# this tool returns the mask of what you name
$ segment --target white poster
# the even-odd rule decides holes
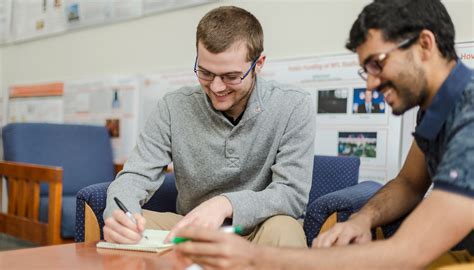
[[[468,66],[472,69],[474,69],[474,42],[463,42],[461,43],[457,43],[456,46],[456,50],[459,58]]]
[[[37,122],[60,123],[63,121],[62,115],[63,105],[63,101],[62,97],[64,86],[62,82],[51,82],[47,83],[43,83],[24,85],[15,85],[9,87],[8,98],[8,111],[7,122]]]
[[[104,78],[78,80],[65,82],[64,99],[64,122],[69,123],[99,125],[107,127],[111,138],[114,155],[114,161],[117,163],[124,163],[129,156],[135,144],[138,131],[137,125],[138,115],[138,100],[139,82],[135,76],[115,76]]]
[[[219,0],[143,0],[143,11],[145,14],[149,14],[168,11],[176,9],[200,5],[213,2],[217,2]]]
[[[11,20],[11,16],[12,0],[2,0],[4,1],[0,1],[0,44],[5,42],[9,40],[10,34]]]
[[[25,122],[48,123],[62,123],[63,121],[62,113],[63,109],[63,102],[62,97],[30,97],[26,98],[16,98],[10,99],[8,106],[8,123],[19,122]]]
[[[140,1],[136,0],[115,0],[111,1],[109,0],[110,2],[111,7],[111,11],[109,20],[113,21],[117,21],[127,19],[138,17],[142,16],[143,10],[142,11],[143,5],[143,4],[141,0]]]
[[[66,18],[67,24],[69,28],[73,28],[92,25],[97,24],[105,23],[111,12],[109,1],[99,1],[77,0],[65,0],[65,8]]]
[[[300,58],[275,61],[269,61],[263,70],[262,76],[267,79],[290,84],[300,87],[308,91],[313,97],[315,102],[316,120],[315,154],[338,156],[357,156],[361,159],[360,180],[373,180],[384,183],[396,175],[400,169],[399,159],[400,139],[398,135],[401,131],[401,118],[393,116],[390,108],[384,101],[383,95],[376,92],[366,91],[365,82],[358,75],[359,64],[355,54],[342,54],[338,55]]]
[[[16,1],[13,1],[12,9],[11,32],[12,40],[17,41],[32,38],[43,35],[65,31],[67,27],[66,22],[66,17],[64,11],[64,5],[63,0],[44,0],[40,1],[34,0],[20,0]]]

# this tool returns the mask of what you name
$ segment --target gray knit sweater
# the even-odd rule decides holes
[[[256,85],[252,93],[241,121],[235,127],[219,112],[214,110],[206,95],[200,87],[184,88],[167,94],[158,103],[149,117],[132,154],[121,172],[109,187],[104,218],[110,216],[112,211],[117,208],[113,200],[114,195],[120,197],[131,212],[139,212],[142,206],[161,185],[164,179],[164,167],[173,160],[178,192],[177,205],[178,213],[184,215],[204,201],[219,195],[225,195],[230,201],[233,208],[233,224],[242,226],[247,232],[269,217],[280,214],[288,215],[297,218],[303,213],[308,197],[311,182],[315,132],[315,110],[309,94],[301,90],[266,81],[258,77]]]

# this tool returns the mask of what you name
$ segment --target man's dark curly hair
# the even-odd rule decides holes
[[[430,31],[434,34],[438,48],[444,58],[448,60],[456,59],[457,57],[454,47],[455,31],[452,21],[445,7],[440,0],[375,0],[374,2],[366,6],[355,21],[351,29],[349,39],[346,44],[346,48],[354,52],[362,44],[366,41],[369,29],[377,29],[382,31],[385,41],[399,42],[407,38],[413,37],[425,29]]]

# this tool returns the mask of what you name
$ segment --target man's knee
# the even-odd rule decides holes
[[[146,220],[145,228],[147,229],[151,229],[170,230],[175,224],[181,220],[183,216],[174,213],[168,212],[162,213],[164,212],[158,212],[146,210],[142,210],[142,214]]]
[[[252,241],[258,244],[277,246],[298,247],[306,247],[306,238],[301,224],[295,219],[289,216],[281,215],[277,215],[279,216],[274,216],[264,221],[259,227]]]

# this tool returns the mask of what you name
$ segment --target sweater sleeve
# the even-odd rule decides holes
[[[141,212],[141,207],[145,202],[149,200],[156,190],[160,187],[164,180],[164,170],[171,161],[170,116],[169,110],[165,99],[161,99],[151,113],[147,121],[143,130],[139,136],[137,143],[130,157],[124,165],[124,169],[118,174],[116,178],[110,185],[107,192],[107,197],[106,208],[103,215],[105,219],[111,215],[114,210],[118,208],[113,199],[114,197],[118,197],[127,207],[133,213]]]
[[[222,194],[229,199],[233,207],[233,224],[243,226],[245,234],[249,232],[256,226],[268,218],[275,215],[286,215],[297,218],[302,215],[307,202],[311,184],[314,149],[315,127],[315,110],[309,94],[294,107],[289,118],[283,135],[281,138],[275,161],[271,168],[272,174],[272,181],[264,190],[258,191],[244,190]]]

